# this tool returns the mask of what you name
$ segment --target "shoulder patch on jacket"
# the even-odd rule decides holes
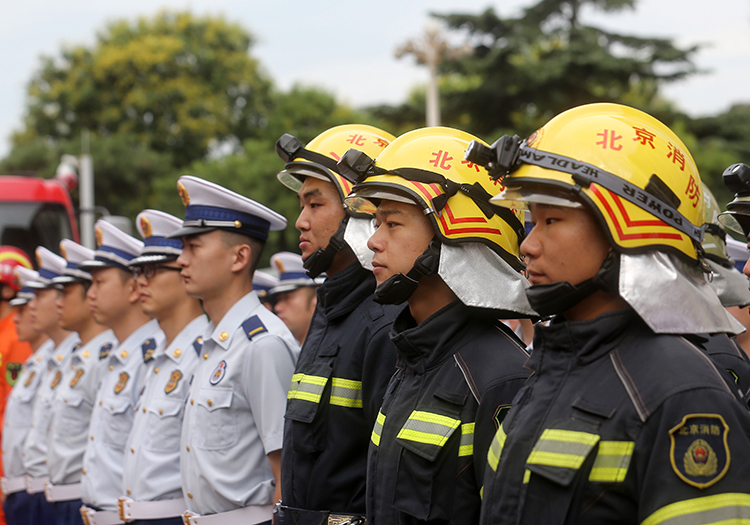
[[[252,316],[244,321],[242,324],[243,331],[250,340],[256,335],[269,331],[258,316]]]
[[[146,363],[153,359],[156,348],[156,342],[154,338],[148,338],[142,345],[142,349],[143,359],[144,363]]]
[[[203,344],[203,340],[201,336],[198,336],[192,344],[193,348],[199,356],[202,349]]]
[[[113,346],[111,343],[106,343],[100,348],[99,357],[100,360],[104,359],[108,357]]]

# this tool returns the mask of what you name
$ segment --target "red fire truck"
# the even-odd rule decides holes
[[[0,175],[0,245],[12,245],[24,250],[34,262],[34,251],[37,246],[44,246],[54,252],[59,253],[59,241],[64,238],[69,238],[79,242],[79,236],[74,209],[69,192],[75,185],[75,181],[65,178],[47,179],[31,176]]]

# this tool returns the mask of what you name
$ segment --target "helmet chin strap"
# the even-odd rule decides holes
[[[303,262],[303,266],[307,271],[307,275],[313,279],[329,269],[336,254],[340,251],[348,247],[348,245],[344,239],[347,224],[350,216],[348,214],[340,223],[338,230],[332,235],[326,248],[317,250],[309,256]]]
[[[605,259],[597,273],[592,277],[576,285],[566,282],[560,282],[530,286],[526,291],[527,299],[534,310],[544,317],[549,317],[556,314],[564,313],[598,290],[614,293],[618,292],[620,260],[619,254],[612,250]]]
[[[428,247],[416,260],[411,270],[405,275],[401,273],[394,275],[378,286],[375,291],[374,301],[381,304],[400,304],[408,300],[416,290],[418,286],[418,282],[420,278],[432,275],[437,273],[439,268],[441,242],[433,239]]]

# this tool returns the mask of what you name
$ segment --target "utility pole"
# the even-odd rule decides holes
[[[397,59],[409,54],[414,55],[418,64],[427,66],[429,73],[426,101],[426,123],[427,127],[439,126],[441,121],[440,115],[439,92],[438,83],[439,79],[438,68],[441,62],[446,58],[454,59],[471,54],[471,47],[467,45],[452,48],[444,38],[440,22],[434,18],[430,18],[426,23],[424,36],[410,40],[396,49],[395,54]]]

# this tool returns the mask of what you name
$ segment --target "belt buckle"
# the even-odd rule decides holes
[[[89,509],[83,506],[79,509],[84,525],[91,525],[88,518]]]
[[[118,498],[118,509],[119,517],[121,521],[126,522],[132,521],[132,519],[126,516],[126,504],[133,501],[132,499],[125,496],[121,496],[123,497]]]
[[[328,525],[366,525],[366,522],[362,516],[353,515],[329,514],[328,521]]]
[[[195,522],[191,524],[190,519],[192,518],[199,517],[199,515],[191,511],[187,510],[183,513],[182,517],[184,525],[196,525],[194,524],[198,522]]]

